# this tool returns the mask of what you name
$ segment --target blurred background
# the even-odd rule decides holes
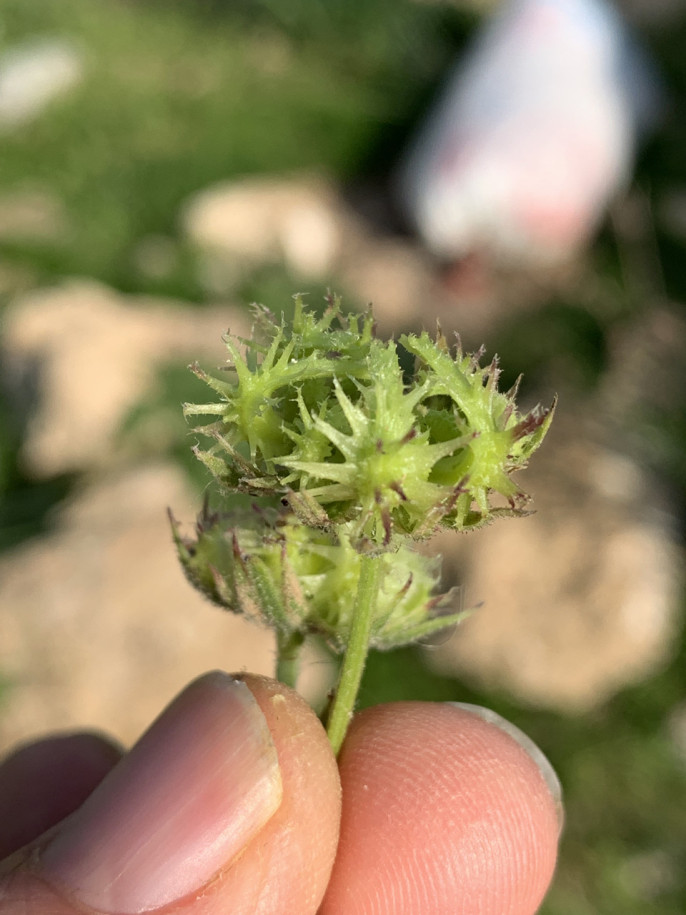
[[[460,333],[466,347],[501,354],[504,390],[523,372],[521,406],[561,397],[549,438],[521,482],[534,498],[536,515],[430,545],[445,556],[446,585],[460,584],[465,605],[483,605],[455,634],[432,646],[371,656],[361,695],[363,704],[406,698],[453,699],[490,705],[536,739],[561,774],[568,818],[556,882],[541,911],[549,915],[675,915],[686,911],[686,699],[682,574],[686,477],[686,1],[626,0],[614,8],[599,0],[197,0],[193,4],[161,0],[0,0],[0,750],[45,729],[100,727],[130,742],[184,682],[211,666],[271,673],[275,654],[269,635],[201,601],[176,567],[165,510],[192,524],[208,479],[193,458],[179,403],[206,400],[204,388],[185,368],[195,358],[210,370],[225,361],[222,333],[249,333],[251,301],[288,313],[296,291],[318,307],[330,286],[352,311],[372,302],[383,334],[435,326]],[[313,696],[331,671],[323,649],[308,656],[302,689]]]

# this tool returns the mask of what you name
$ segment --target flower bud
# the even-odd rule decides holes
[[[498,392],[498,360],[481,368],[481,354],[464,354],[458,339],[452,350],[442,334],[402,335],[398,345],[415,358],[415,370],[409,379],[403,372],[396,342],[375,339],[372,315],[343,315],[339,300],[332,298],[324,317],[316,318],[297,297],[293,326],[278,323],[266,309],[256,311],[256,332],[249,342],[225,338],[231,360],[225,380],[194,370],[219,395],[219,402],[185,406],[186,416],[209,415],[217,419],[195,430],[211,441],[210,447],[195,451],[226,491],[256,495],[279,494],[302,521],[332,533],[343,523],[354,549],[393,549],[396,535],[425,538],[441,527],[462,531],[482,525],[497,516],[522,514],[527,498],[511,477],[541,444],[551,420],[554,406],[519,415],[513,393]]]
[[[343,651],[348,644],[362,555],[351,543],[349,523],[335,530],[321,530],[302,524],[292,512],[254,511],[239,515],[211,512],[206,504],[198,519],[194,539],[181,536],[178,523],[171,519],[174,538],[184,571],[193,585],[220,606],[267,625],[282,633],[320,634],[336,651]],[[371,621],[370,646],[385,650],[412,642],[459,622],[466,614],[456,607],[456,591],[438,596],[434,594],[439,578],[440,559],[421,555],[403,543],[393,550],[378,554],[381,567],[380,586]]]

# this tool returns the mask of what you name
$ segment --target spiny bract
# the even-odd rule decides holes
[[[347,647],[353,620],[354,599],[360,576],[361,555],[352,545],[345,524],[336,532],[314,528],[300,523],[291,512],[266,509],[250,513],[222,514],[205,507],[197,522],[194,538],[183,536],[172,517],[172,530],[179,555],[188,580],[212,601],[247,618],[270,625],[282,635],[295,633],[321,635],[336,652]],[[377,557],[382,566],[380,588],[372,611],[369,646],[384,649],[405,645],[459,622],[469,612],[460,610],[457,588],[439,596],[435,592],[440,580],[440,558],[421,555],[405,543],[394,551],[382,553]]]
[[[224,338],[231,358],[225,376],[217,379],[194,365],[193,370],[218,394],[218,402],[184,405],[185,416],[208,415],[217,419],[194,430],[211,440],[211,447],[194,449],[225,490],[257,496],[278,494],[303,524],[331,533],[344,524],[348,541],[360,551],[395,549],[396,535],[421,539],[442,527],[459,530],[477,527],[498,515],[522,514],[527,498],[511,477],[540,445],[552,418],[553,408],[536,407],[526,415],[518,414],[513,393],[499,393],[497,359],[484,368],[479,365],[482,353],[464,354],[458,338],[452,350],[441,332],[402,335],[397,342],[376,339],[372,315],[343,315],[339,298],[331,297],[323,317],[317,317],[296,295],[294,322],[277,321],[267,309],[256,306],[253,339]],[[408,378],[401,365],[399,350],[414,358],[414,370]]]

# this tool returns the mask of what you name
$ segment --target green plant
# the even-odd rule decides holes
[[[184,405],[186,417],[209,416],[215,420],[194,430],[210,443],[194,450],[227,494],[248,494],[253,504],[221,513],[205,504],[192,539],[183,537],[173,520],[174,537],[186,574],[194,585],[221,606],[267,623],[276,631],[279,658],[276,675],[294,686],[299,648],[308,634],[321,634],[344,659],[328,717],[328,732],[335,751],[340,748],[352,711],[369,647],[390,648],[416,641],[461,621],[465,612],[453,609],[453,593],[436,595],[440,561],[416,552],[412,544],[444,528],[458,531],[473,530],[499,516],[524,515],[528,498],[511,477],[540,445],[552,418],[553,407],[519,415],[512,393],[498,392],[498,360],[480,367],[482,353],[464,354],[459,339],[451,350],[442,332],[402,335],[397,343],[376,338],[372,314],[343,315],[340,300],[330,295],[323,317],[306,308],[298,295],[292,325],[276,319],[266,308],[256,307],[253,339],[224,338],[231,358],[226,375],[219,378],[192,367],[218,396],[216,402]],[[404,373],[400,351],[415,361],[412,371]]]

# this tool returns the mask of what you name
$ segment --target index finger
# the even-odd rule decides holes
[[[339,759],[343,796],[341,835],[334,870],[320,915],[521,915],[534,915],[544,895],[554,872],[561,821],[560,787],[547,761],[522,734],[492,713],[448,704],[405,702],[373,707],[355,716]]]

